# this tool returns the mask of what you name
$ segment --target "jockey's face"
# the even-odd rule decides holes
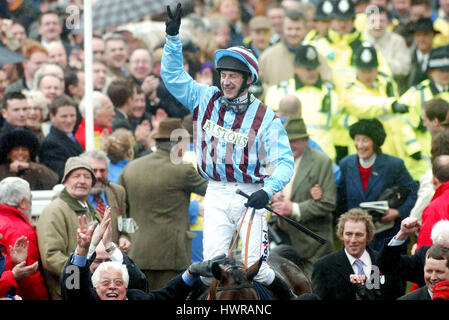
[[[220,73],[220,84],[225,97],[230,100],[237,98],[238,93],[243,83],[244,79],[243,75],[241,72],[226,70],[222,70]],[[247,83],[248,85],[251,83],[251,79],[252,78],[248,77]],[[247,90],[246,88],[241,95],[246,94]]]

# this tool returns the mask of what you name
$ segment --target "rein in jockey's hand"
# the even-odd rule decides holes
[[[251,194],[248,200],[245,204],[245,207],[251,207],[257,209],[262,209],[266,207],[269,201],[269,199],[268,195],[265,191],[261,189]]]

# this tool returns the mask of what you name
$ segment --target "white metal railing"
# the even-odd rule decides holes
[[[31,191],[32,195],[32,212],[31,214],[33,218],[37,220],[40,215],[45,207],[53,200],[54,196],[60,192],[63,188],[63,185],[59,184],[58,184],[51,190],[35,190]]]

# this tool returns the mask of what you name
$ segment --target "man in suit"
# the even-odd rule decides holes
[[[354,208],[340,216],[337,228],[337,235],[345,245],[340,250],[325,256],[315,262],[312,275],[312,284],[316,294],[323,300],[395,300],[404,293],[397,278],[388,276],[381,275],[376,266],[379,254],[367,246],[374,236],[375,229],[370,215],[360,208]]]
[[[46,48],[47,48],[50,42],[56,41],[61,43],[64,47],[66,51],[67,56],[69,57],[72,50],[72,46],[68,42],[64,41],[61,37],[63,30],[63,23],[60,18],[58,12],[53,10],[49,10],[42,13],[41,14],[38,21],[38,31],[41,44]]]
[[[420,224],[418,219],[414,217],[408,217],[401,222],[401,227],[398,233],[387,243],[381,251],[378,263],[381,272],[385,274],[398,275],[404,280],[414,283],[419,287],[425,286],[424,269],[427,252],[431,246],[427,245],[420,247],[413,255],[401,254],[401,248],[406,242],[410,234],[416,233],[420,228]],[[449,249],[449,220],[439,220],[432,229],[431,236],[433,244],[443,246]]]
[[[48,62],[48,52],[39,42],[35,41],[31,41],[22,47],[22,54],[28,59],[21,63],[23,70],[23,75],[16,81],[8,85],[5,92],[7,93],[16,91],[20,92],[23,90],[31,90],[33,87],[34,76],[35,74],[42,64]]]
[[[179,118],[167,118],[162,121],[155,136],[157,150],[150,154],[131,161],[124,169],[118,182],[126,189],[129,216],[135,220],[139,228],[132,236],[133,245],[130,251],[130,256],[147,276],[150,290],[162,288],[167,282],[189,266],[191,253],[191,240],[195,234],[189,230],[189,211],[190,193],[196,193],[204,196],[207,186],[207,180],[203,179],[190,163],[181,163],[182,152],[188,149],[181,146],[182,142],[178,142],[178,132],[186,134],[185,139],[189,141],[188,134],[182,126]],[[176,136],[175,142],[171,142],[170,138],[173,131]]]
[[[42,142],[39,158],[40,162],[56,172],[59,176],[59,180],[61,180],[64,174],[64,167],[68,158],[79,155],[84,151],[83,148],[74,137],[73,132],[76,122],[77,105],[68,95],[63,95],[57,98],[49,105],[49,114],[52,125],[49,133]]]
[[[115,115],[112,122],[112,127],[115,128],[118,122],[126,121],[131,127],[131,123],[129,122],[128,115],[130,109],[132,105],[134,89],[134,85],[130,80],[122,78],[115,78],[109,85],[107,90],[107,94],[113,104],[114,108]]]
[[[107,206],[111,207],[112,242],[119,245],[118,246],[123,252],[128,253],[131,246],[130,238],[128,234],[119,229],[118,222],[118,217],[126,218],[126,190],[120,185],[113,183],[108,180],[108,169],[110,160],[108,158],[105,152],[101,150],[89,150],[80,155],[80,156],[86,159],[91,166],[95,174],[96,182],[90,191],[89,200],[102,217]]]
[[[436,285],[441,282],[449,280],[449,249],[440,245],[434,245],[427,251],[424,269],[424,274],[425,286],[424,286],[401,297],[397,300],[430,300],[435,299],[437,294],[441,292],[435,289]],[[447,300],[447,293],[442,292],[442,296],[438,296],[439,299]]]
[[[24,94],[20,92],[10,92],[5,94],[3,98],[0,111],[2,116],[4,120],[3,126],[0,132],[0,136],[4,136],[12,131],[17,127],[25,127],[27,118],[28,108],[27,100]]]
[[[272,207],[279,215],[289,216],[327,240],[326,244],[322,245],[313,239],[302,233],[290,225],[280,221],[280,226],[289,236],[293,246],[297,249],[303,259],[303,271],[310,277],[312,273],[312,265],[319,258],[332,252],[334,248],[333,237],[333,213],[336,208],[337,197],[335,181],[332,166],[332,161],[326,154],[308,146],[309,137],[303,118],[291,118],[286,121],[285,128],[288,136],[295,161],[294,175],[284,189],[272,198]],[[319,187],[321,195],[315,199],[314,194]]]

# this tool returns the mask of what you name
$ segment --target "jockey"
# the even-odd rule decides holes
[[[220,88],[198,83],[183,69],[182,48],[179,32],[181,16],[181,6],[179,3],[174,14],[167,8],[169,18],[166,22],[166,42],[162,59],[161,77],[170,93],[189,109],[193,116],[194,146],[197,157],[198,172],[209,181],[204,201],[204,224],[203,229],[204,259],[208,260],[221,254],[228,254],[232,239],[239,226],[242,243],[242,257],[249,267],[262,257],[262,263],[255,280],[266,285],[282,299],[295,297],[287,285],[267,264],[269,250],[266,206],[273,195],[282,190],[292,177],[294,164],[288,138],[280,120],[276,118],[273,111],[248,92],[248,87],[258,79],[258,62],[252,51],[243,47],[234,47],[216,51],[215,58],[216,68],[220,75]],[[250,195],[248,200],[236,193],[238,189]],[[212,279],[202,279],[207,285]],[[253,208],[255,213],[250,224]]]

